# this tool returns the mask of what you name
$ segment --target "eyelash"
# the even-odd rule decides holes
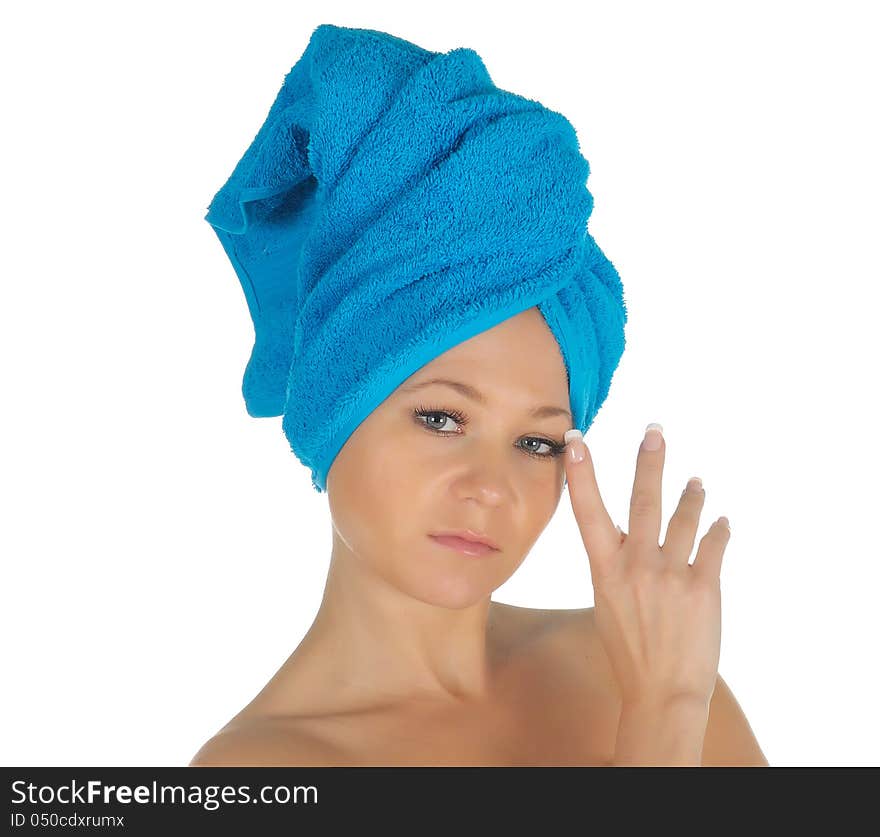
[[[414,410],[413,414],[419,424],[426,428],[429,432],[443,436],[457,435],[455,431],[450,432],[430,427],[426,422],[418,421],[422,417],[433,415],[443,415],[453,419],[457,423],[465,425],[469,422],[468,416],[457,410],[449,410],[419,407]],[[551,459],[562,455],[565,449],[564,445],[549,439],[536,437],[526,437],[550,446],[550,452],[542,454],[522,448],[527,455],[540,459]]]

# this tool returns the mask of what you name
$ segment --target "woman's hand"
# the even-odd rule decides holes
[[[715,686],[720,653],[721,622],[720,573],[722,557],[731,533],[724,517],[715,522],[700,541],[694,564],[689,564],[705,494],[701,487],[686,489],[668,525],[664,545],[658,545],[661,522],[661,486],[666,444],[656,426],[651,424],[638,453],[631,504],[628,534],[623,534],[608,515],[599,492],[590,454],[578,430],[566,432],[565,470],[572,505],[588,557],[595,597],[594,615],[598,633],[616,677],[624,706],[673,703],[681,699],[709,703]],[[572,450],[582,450],[584,457],[579,463],[572,461]]]

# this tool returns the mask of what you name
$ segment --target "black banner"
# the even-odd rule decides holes
[[[510,822],[520,830],[534,827],[538,833],[573,829],[586,833],[610,822],[613,833],[645,822],[673,826],[679,831],[689,823],[715,829],[722,819],[725,827],[767,827],[776,813],[788,829],[802,816],[815,831],[826,821],[838,833],[850,833],[850,827],[874,831],[877,817],[871,809],[878,778],[877,768],[770,768],[766,769],[671,767],[569,768],[376,767],[362,768],[212,768],[33,767],[4,769],[7,834],[88,833],[155,835],[162,829],[225,829],[235,833],[262,834],[330,833],[328,828],[386,829],[397,822],[409,832],[450,828],[454,834],[469,833],[475,817],[498,826]]]

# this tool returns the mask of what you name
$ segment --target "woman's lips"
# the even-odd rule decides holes
[[[498,551],[484,544],[466,540],[458,537],[445,535],[428,535],[434,540],[442,545],[468,555],[477,556],[481,556]]]

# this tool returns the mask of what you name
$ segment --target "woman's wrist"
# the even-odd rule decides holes
[[[619,720],[614,755],[612,762],[613,766],[701,766],[703,745],[709,714],[709,701],[696,698],[684,697],[672,699],[646,699],[623,703]]]

